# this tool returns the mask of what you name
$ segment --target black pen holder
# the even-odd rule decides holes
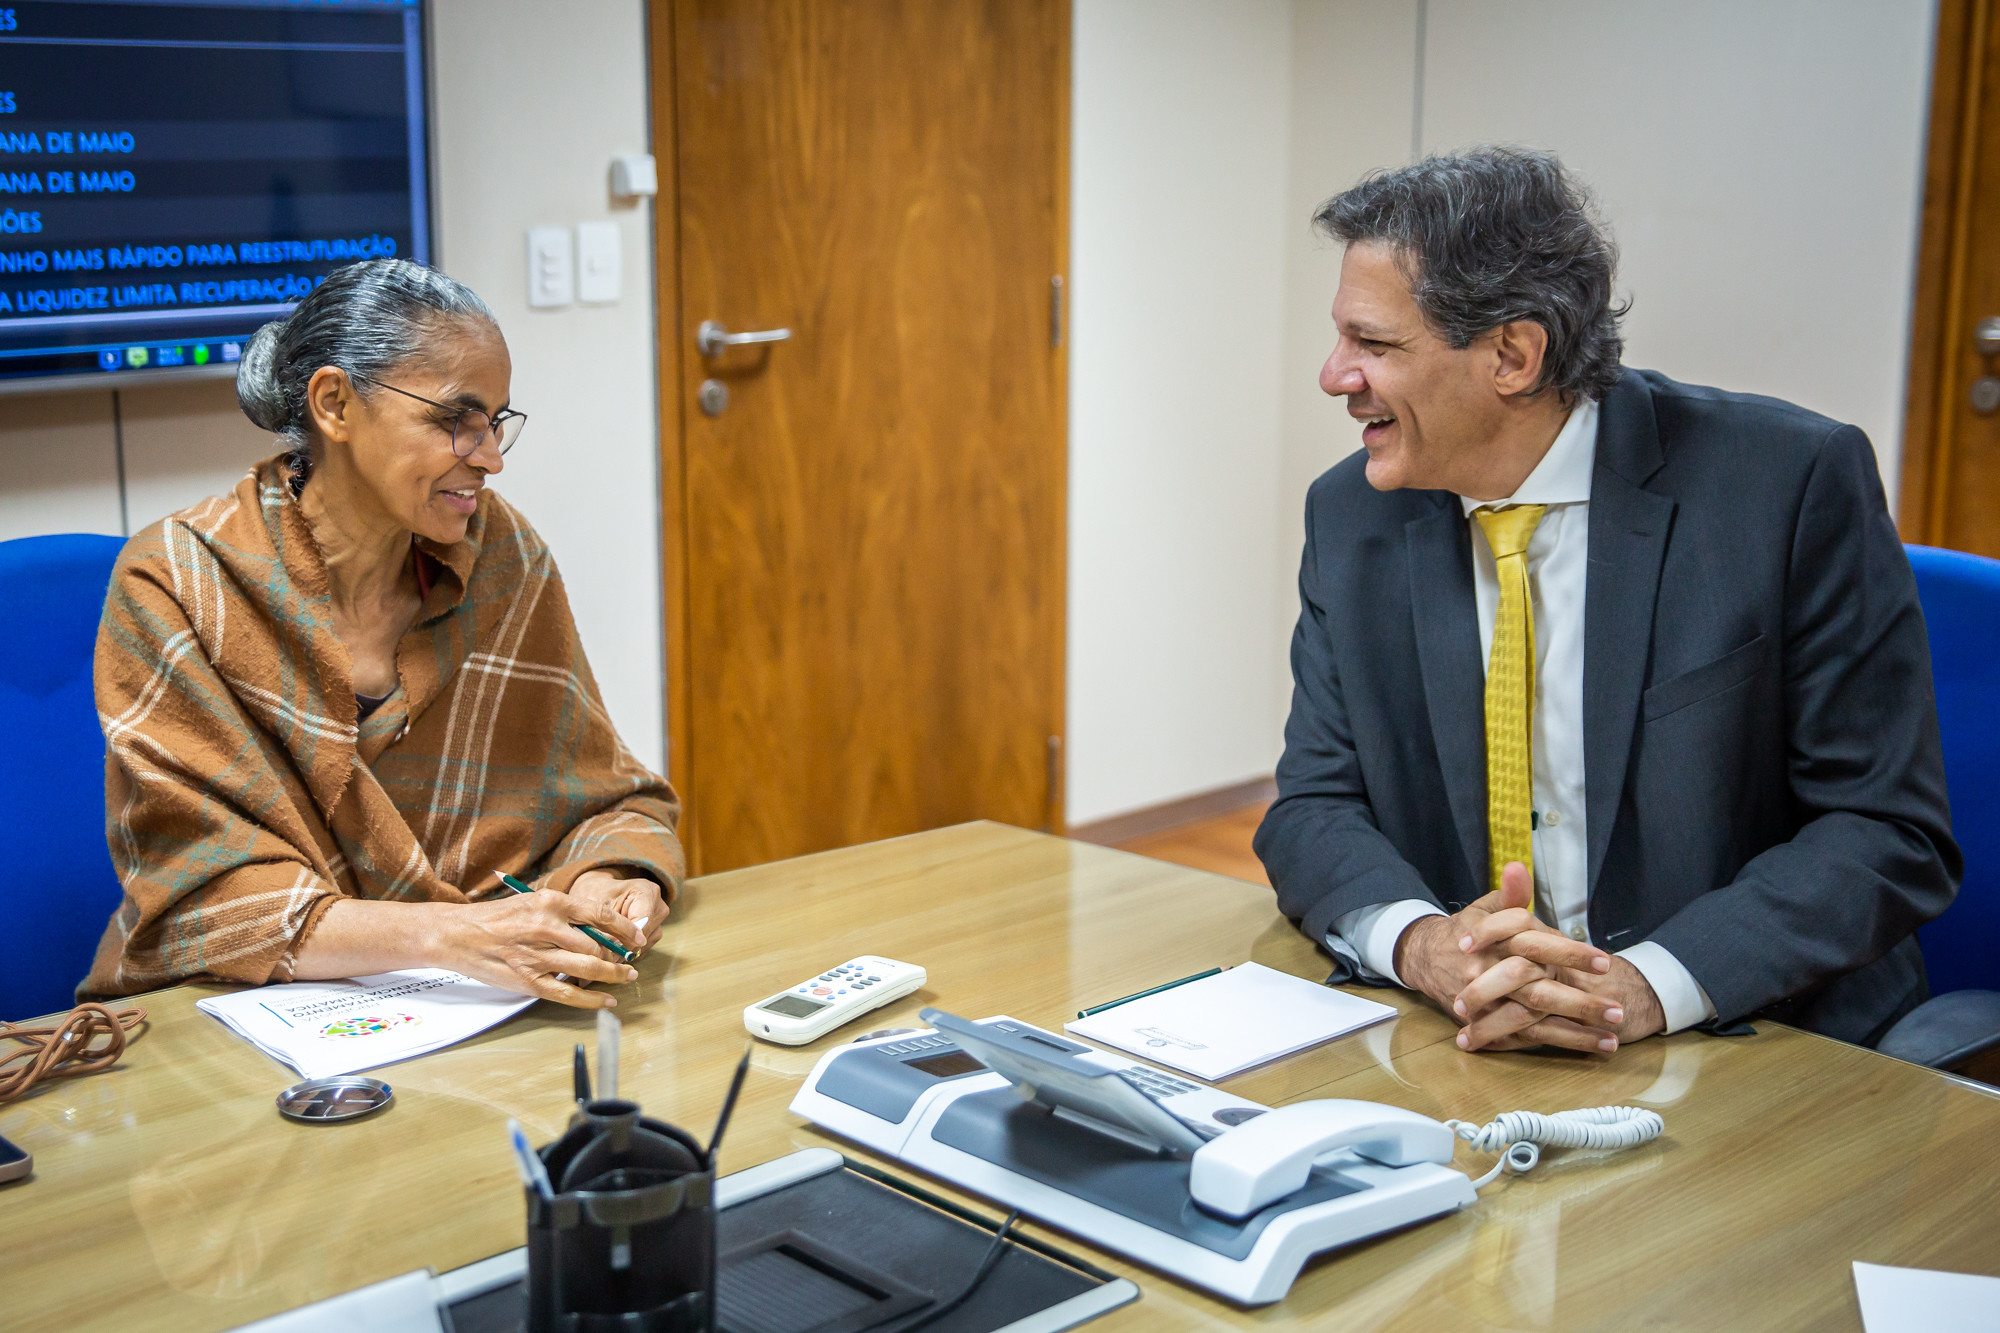
[[[528,1189],[527,1331],[535,1333],[709,1333],[714,1329],[715,1251],[714,1175],[699,1145],[681,1129],[642,1116],[635,1102],[608,1099],[585,1102],[565,1135],[539,1151],[555,1192],[553,1200]]]

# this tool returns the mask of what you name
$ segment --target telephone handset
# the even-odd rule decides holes
[[[1445,1124],[1399,1108],[1359,1100],[1327,1099],[1292,1104],[1270,1110],[1211,1139],[1192,1154],[1189,1190],[1195,1204],[1224,1216],[1239,1220],[1303,1187],[1316,1158],[1345,1148],[1368,1160],[1389,1166],[1407,1166],[1422,1162],[1450,1165],[1456,1135]]]

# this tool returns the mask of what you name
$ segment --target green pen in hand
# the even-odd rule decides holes
[[[577,924],[577,929],[594,941],[611,950],[622,960],[629,962],[634,954],[617,942],[591,926],[581,924]],[[519,894],[535,893],[534,887],[505,873],[499,873],[498,877],[505,886]]]

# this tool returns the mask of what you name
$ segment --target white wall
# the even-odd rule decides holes
[[[1280,716],[1270,688],[1282,646],[1273,640],[1273,573],[1279,544],[1270,520],[1279,467],[1290,13],[1288,0],[1079,0],[1075,7],[1071,277],[1070,449],[1071,463],[1067,817],[1077,823],[1271,771]]]
[[[436,147],[441,263],[486,298],[498,316],[514,357],[513,400],[532,420],[496,485],[534,521],[556,552],[594,670],[622,735],[641,760],[659,768],[665,753],[650,206],[614,205],[606,185],[611,155],[648,149],[644,0],[595,0],[565,8],[559,24],[535,0],[434,0]],[[121,531],[112,393],[77,392],[34,397],[0,396],[0,539],[60,531]],[[234,484],[250,464],[278,447],[241,416],[231,382],[210,380],[174,386],[138,386],[117,394],[125,452],[125,507],[132,531]],[[608,218],[618,221],[624,242],[624,291],[617,305],[530,311],[525,304],[524,230],[530,225]]]

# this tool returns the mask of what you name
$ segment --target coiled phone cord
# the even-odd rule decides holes
[[[1505,1169],[1524,1174],[1538,1163],[1542,1146],[1623,1150],[1652,1140],[1663,1134],[1664,1122],[1657,1113],[1640,1108],[1616,1106],[1578,1109],[1550,1114],[1522,1111],[1507,1112],[1483,1126],[1460,1120],[1448,1120],[1443,1123],[1477,1152],[1505,1151],[1500,1162],[1472,1183],[1475,1190],[1492,1182]]]

